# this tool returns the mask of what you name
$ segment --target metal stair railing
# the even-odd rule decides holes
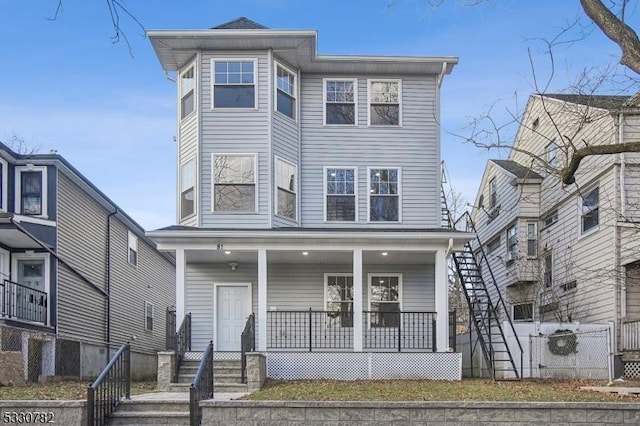
[[[176,355],[173,383],[178,383],[179,376],[179,372],[185,353],[191,350],[191,313],[185,314],[185,316],[178,330],[175,334],[175,344],[174,344]]]
[[[202,419],[202,409],[200,406],[200,401],[213,398],[214,390],[213,346],[212,340],[208,345],[204,353],[193,381],[190,387],[190,426],[200,426]]]
[[[255,316],[253,313],[248,317],[243,331],[241,334],[241,383],[247,383],[246,370],[247,366],[246,355],[249,352],[255,352]]]
[[[87,414],[86,421],[88,426],[104,425],[107,424],[109,416],[113,413],[123,397],[129,399],[130,397],[131,376],[130,371],[130,347],[128,343],[121,346],[100,374],[92,384],[88,385],[87,392]]]
[[[492,379],[496,380],[496,367],[497,361],[508,361],[511,368],[517,378],[521,378],[523,369],[523,349],[510,317],[506,315],[506,319],[512,331],[517,344],[520,355],[520,368],[517,367],[510,347],[507,342],[500,320],[499,309],[506,313],[507,308],[488,261],[483,245],[478,236],[470,213],[466,212],[454,222],[446,205],[446,199],[442,190],[443,211],[448,211],[446,223],[449,228],[475,233],[479,251],[491,278],[497,299],[497,304],[492,303],[491,296],[480,270],[479,265],[470,242],[466,243],[463,252],[453,254],[456,271],[461,281],[470,314],[471,319],[474,324],[483,355],[491,374]],[[495,355],[500,352],[506,353],[507,360],[497,360]],[[496,350],[497,345],[502,345],[505,350]],[[494,327],[499,332],[493,333]]]

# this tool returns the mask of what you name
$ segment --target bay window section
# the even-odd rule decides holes
[[[369,125],[394,126],[400,125],[400,80],[391,81],[384,80],[380,81],[369,81]]]
[[[325,211],[325,217],[328,222],[356,222],[356,172],[355,168],[325,168],[325,186],[326,190]]]
[[[183,119],[195,111],[195,88],[194,79],[195,67],[191,66],[184,72],[180,76],[180,118]]]
[[[296,170],[296,166],[292,164],[279,159],[277,159],[276,162],[277,184],[277,215],[282,216],[295,221],[297,218],[297,191],[296,178],[297,174]]]
[[[195,159],[192,159],[181,166],[180,181],[180,218],[184,219],[194,214],[195,212],[195,194],[196,172],[196,166]]]
[[[255,108],[255,60],[217,61],[213,60],[214,79],[213,92],[213,108]]]
[[[353,327],[353,276],[344,274],[325,274],[326,290],[326,310],[333,326],[340,327]]]
[[[378,274],[374,275],[370,275],[369,287],[370,309],[370,327],[398,327],[400,324],[400,285],[401,280],[400,275],[385,275]]]
[[[295,120],[296,104],[296,77],[294,73],[279,65],[277,65],[276,74],[276,109],[281,113]]]
[[[399,169],[393,168],[387,169],[369,169],[369,220],[372,222],[398,222],[400,217],[399,212],[400,203],[399,188]]]
[[[356,125],[356,84],[357,80],[353,79],[349,80],[324,80],[325,104],[325,124],[332,125]]]
[[[214,212],[255,212],[256,198],[255,167],[256,160],[254,155],[213,155],[214,182]]]

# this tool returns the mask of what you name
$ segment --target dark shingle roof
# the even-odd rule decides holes
[[[599,95],[566,94],[542,94],[541,96],[552,98],[568,102],[584,105],[592,107],[610,110],[621,109],[630,98],[629,96]]]
[[[219,25],[211,28],[212,29],[268,29],[268,27],[264,26],[249,19],[245,17],[240,17],[233,20]]]
[[[512,174],[519,179],[543,179],[542,176],[530,169],[515,162],[511,160],[498,160],[494,159],[489,161],[491,161],[508,172]]]

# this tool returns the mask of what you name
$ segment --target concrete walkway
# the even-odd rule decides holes
[[[189,401],[190,392],[154,392],[152,393],[148,393],[131,396],[131,401]],[[248,395],[248,393],[214,393],[214,400],[226,401],[238,399],[244,396]]]
[[[617,393],[623,395],[636,395],[640,394],[640,387],[625,387],[603,386],[584,386],[580,389],[584,390],[600,392],[605,393]]]

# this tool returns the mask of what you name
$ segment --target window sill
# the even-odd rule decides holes
[[[255,112],[259,111],[259,108],[255,107],[211,107],[210,110],[212,112],[227,112],[231,113],[242,112]]]
[[[291,117],[284,113],[276,109],[275,111],[277,114],[279,116],[285,120],[291,122],[291,124],[295,124],[296,125],[298,124],[298,120],[292,117]]]
[[[191,118],[196,116],[196,110],[193,111],[184,117],[180,119],[180,123],[181,123]]]
[[[211,213],[215,215],[259,215],[259,213],[255,211],[248,212],[228,211],[212,211]]]
[[[380,125],[372,124],[368,124],[367,127],[372,128],[378,128],[382,129],[387,128],[402,128],[403,126],[402,124],[386,125]]]
[[[356,220],[352,221],[333,221],[325,219],[324,222],[326,224],[355,224],[360,223]]]
[[[347,128],[357,128],[358,126],[358,124],[357,123],[351,124],[337,124],[323,123],[323,127],[328,127]]]
[[[186,221],[196,217],[197,216],[196,213],[192,213],[192,214],[186,216],[179,219],[180,222]]]
[[[581,232],[577,239],[579,241],[592,235],[598,232],[599,230],[599,225],[596,226],[584,232]]]
[[[296,225],[299,225],[298,221],[289,217],[281,215],[280,215],[276,213],[275,216],[275,217],[286,221]]]

